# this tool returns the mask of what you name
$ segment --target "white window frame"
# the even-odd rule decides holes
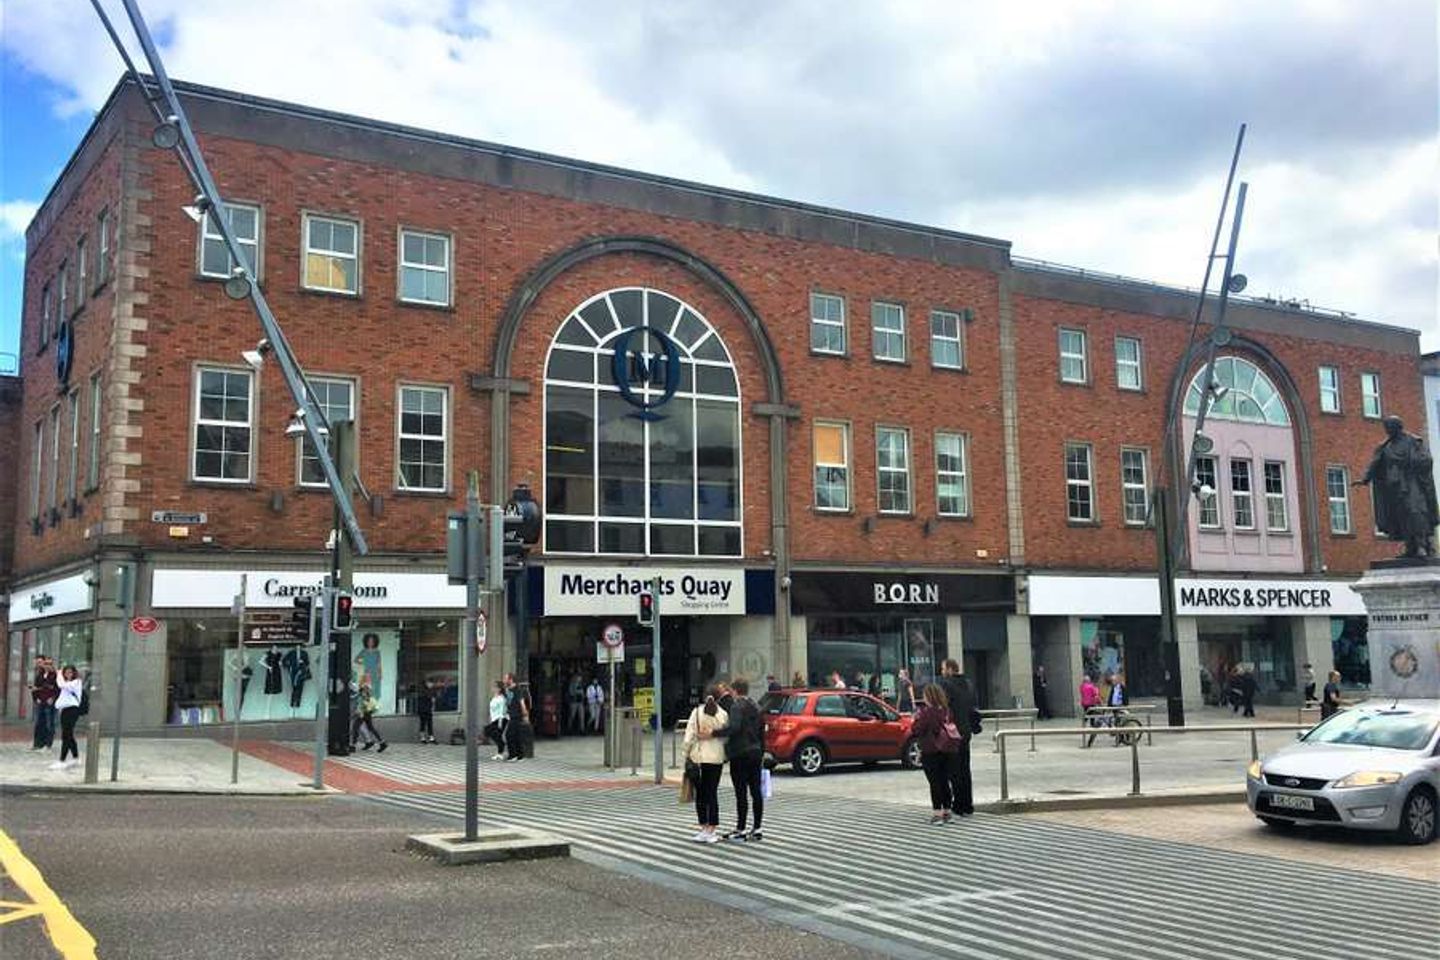
[[[88,279],[88,249],[86,236],[82,234],[77,240],[75,249],[76,279],[76,299],[77,309],[87,298],[89,291],[87,287]]]
[[[1285,465],[1283,461],[1265,460],[1262,466],[1262,474],[1266,505],[1266,528],[1268,532],[1285,533],[1290,531],[1285,484]],[[1278,479],[1278,490],[1272,492],[1270,480],[1272,466]],[[1279,513],[1280,523],[1276,524],[1271,521],[1275,511]]]
[[[49,414],[49,423],[51,435],[50,468],[50,480],[48,500],[48,508],[53,523],[59,507],[59,485],[61,405],[57,402],[51,408]]]
[[[37,352],[43,350],[49,341],[52,331],[55,304],[53,292],[53,280],[43,285],[41,293],[41,314]]]
[[[1317,371],[1317,376],[1319,388],[1319,408],[1322,413],[1337,414],[1342,413],[1341,400],[1341,381],[1339,368],[1329,365],[1320,365]],[[1327,407],[1327,395],[1331,404]],[[1327,374],[1331,382],[1327,385]]]
[[[58,315],[53,334],[58,337],[59,326],[69,321],[69,265],[67,261],[61,263],[58,270],[56,283],[58,290]]]
[[[362,268],[363,238],[362,221],[354,218],[305,211],[302,215],[301,261],[301,282],[304,289],[346,296],[358,297],[363,287]],[[353,260],[355,289],[309,284],[308,261],[312,253],[319,256],[342,260]],[[311,224],[316,222],[324,222],[352,227],[355,233],[354,253],[346,253],[310,247]]]
[[[1124,446],[1120,450],[1121,468],[1123,521],[1126,526],[1143,527],[1148,522],[1149,512],[1149,485],[1148,451],[1144,448]],[[1126,456],[1139,456],[1141,478],[1138,484],[1128,479],[1126,472]],[[1135,515],[1132,509],[1133,504],[1133,494],[1139,491],[1139,515]]]
[[[70,392],[68,396],[70,419],[70,441],[69,470],[67,478],[67,503],[74,504],[78,502],[78,463],[80,451],[79,408],[80,393],[78,387]]]
[[[936,480],[936,501],[937,515],[945,517],[967,517],[971,516],[972,504],[968,458],[968,434],[957,431],[937,431],[934,436]],[[941,495],[942,481],[948,478],[960,486],[960,509],[956,511],[947,511],[944,507],[944,501]],[[942,443],[952,440],[958,444],[958,470],[945,470],[941,468]]]
[[[846,356],[848,351],[848,333],[845,298],[841,296],[812,290],[810,294],[810,348],[812,353],[833,356]],[[838,329],[840,336],[840,346],[838,350],[816,347],[814,333],[816,327]],[[834,320],[826,316],[820,316],[816,305],[820,303],[837,304],[839,308],[839,321]]]
[[[358,383],[354,378],[334,376],[309,375],[308,380],[313,390],[317,384],[343,384],[349,388],[349,404],[346,417],[357,423],[352,435],[358,440]],[[305,481],[304,476],[305,450],[309,439],[307,433],[295,437],[296,486],[311,489],[325,489],[329,485],[324,479],[317,481]],[[358,457],[358,441],[357,444],[356,470],[359,470]],[[321,411],[330,419],[328,413],[322,405]],[[333,452],[333,443],[330,448]]]
[[[942,369],[964,370],[966,361],[965,350],[965,325],[964,316],[960,311],[938,310],[930,310],[931,356],[931,367]],[[938,362],[936,348],[936,343],[954,343],[957,360],[954,364]],[[954,337],[936,331],[937,318],[943,322],[953,320],[955,327]]]
[[[1099,518],[1095,498],[1093,445],[1089,443],[1076,441],[1067,441],[1064,445],[1064,475],[1066,486],[1066,503],[1067,521],[1076,524],[1095,524]],[[1069,466],[1072,451],[1083,451],[1086,475],[1084,479],[1072,479],[1069,475]],[[1070,493],[1072,488],[1083,491],[1085,502],[1088,508],[1088,516],[1078,516],[1073,512]]]
[[[216,230],[212,230],[212,218],[215,212],[211,211],[201,218],[197,250],[197,271],[200,276],[218,279],[230,279],[236,265],[233,257],[225,247],[223,236]],[[259,282],[263,277],[263,208],[257,204],[238,202],[226,202],[224,208],[233,232],[234,226],[231,211],[239,209],[254,212],[255,235],[252,239],[236,235],[237,243],[242,249],[250,247],[253,264],[253,279]],[[222,273],[205,270],[205,247],[207,242],[219,242],[226,255],[226,270]]]
[[[852,474],[850,462],[853,458],[849,423],[844,421],[824,420],[816,420],[812,426],[812,449],[813,471],[812,477],[813,501],[817,511],[829,513],[846,513],[851,510],[853,501]],[[844,506],[828,506],[820,504],[819,491],[819,473],[821,469],[830,470],[841,470],[844,476]],[[817,438],[820,428],[837,428],[841,435],[843,463],[824,462],[819,459]]]
[[[440,307],[447,307],[453,304],[454,264],[454,244],[451,235],[436,231],[400,226],[398,230],[397,255],[398,267],[396,276],[397,282],[397,298],[403,303]],[[404,296],[405,270],[416,270],[426,273],[444,273],[445,291],[443,301]],[[410,262],[405,259],[405,242],[407,237],[416,237],[425,240],[438,240],[444,244],[444,267],[437,267],[421,262]]]
[[[1077,328],[1061,327],[1058,336],[1060,372],[1061,383],[1084,384],[1089,384],[1088,347],[1088,336],[1086,331]],[[1066,360],[1078,361],[1080,365],[1080,376],[1077,378],[1066,375]],[[1066,335],[1072,335],[1080,338],[1080,348],[1078,353],[1066,350]]]
[[[1348,469],[1345,465],[1329,464],[1326,468],[1326,494],[1331,534],[1348,535],[1353,533],[1353,522],[1348,493],[1350,482]],[[1330,487],[1331,472],[1338,473],[1340,480],[1340,496],[1336,497]],[[1344,521],[1343,526],[1335,524],[1337,503],[1343,511]]]
[[[35,422],[33,438],[34,444],[32,460],[32,471],[30,491],[30,518],[33,523],[39,523],[41,514],[41,491],[43,480],[45,418],[42,417]]]
[[[451,468],[452,446],[449,439],[451,420],[450,390],[448,386],[435,384],[403,382],[397,385],[396,415],[395,474],[395,489],[402,492],[417,493],[448,493]],[[428,434],[407,434],[402,431],[405,393],[409,390],[439,393],[442,401],[442,428],[440,439],[443,445],[443,485],[439,487],[427,487],[405,485],[400,455],[401,441],[405,439],[436,440],[435,436]]]
[[[1237,530],[1252,532],[1256,530],[1253,464],[1248,457],[1234,457],[1229,460],[1229,477],[1231,501],[1231,513],[1233,526]],[[1236,467],[1243,467],[1245,489],[1241,490],[1236,487]],[[1248,513],[1248,522],[1241,522]]]
[[[1215,531],[1223,528],[1223,515],[1220,508],[1218,470],[1219,460],[1214,454],[1196,455],[1195,462],[1195,481],[1201,483],[1201,469],[1203,464],[1208,466],[1213,493],[1208,497],[1198,492],[1194,493],[1198,501],[1196,515],[1198,529],[1206,531]],[[1206,522],[1207,507],[1213,511],[1214,521]]]
[[[109,234],[110,228],[110,212],[108,208],[104,208],[97,213],[95,288],[98,289],[109,280],[110,273],[109,260],[111,247]]]
[[[872,351],[874,359],[882,362],[897,363],[905,363],[908,356],[905,310],[903,305],[896,302],[872,300]],[[892,338],[898,337],[899,356],[893,356],[889,352],[881,353],[882,340],[888,345]],[[898,329],[879,325],[882,316],[898,316],[899,324]]]
[[[908,428],[884,425],[876,425],[876,465],[877,477],[876,500],[877,512],[886,515],[909,515],[913,513],[914,495],[911,466],[912,461],[911,434]],[[905,501],[902,509],[884,507],[881,500],[883,487],[881,480],[887,474],[901,476],[904,482]],[[883,434],[896,434],[902,438],[904,463],[901,467],[885,466],[881,460],[881,439]]]
[[[100,459],[102,436],[102,380],[101,373],[97,371],[90,378],[90,444],[87,471],[87,492],[98,488],[100,477]]]
[[[1381,379],[1379,373],[1373,372],[1362,372],[1360,376],[1362,405],[1362,416],[1367,419],[1380,419],[1383,414],[1381,387]],[[1366,389],[1373,384],[1373,391]],[[1373,401],[1373,412],[1371,412],[1372,406]]]
[[[251,484],[256,474],[258,453],[255,425],[257,421],[257,390],[255,372],[248,367],[244,368],[215,364],[203,364],[194,366],[193,375],[191,428],[190,433],[190,460],[189,475],[192,482],[235,486]],[[207,371],[244,376],[248,385],[247,406],[248,419],[242,424],[249,433],[247,459],[247,475],[242,478],[202,476],[198,474],[198,436],[200,426],[215,426],[238,429],[242,422],[216,419],[201,419],[200,414],[200,401],[204,376]]]
[[[1143,370],[1143,344],[1139,337],[1128,336],[1116,336],[1115,341],[1116,379],[1118,389],[1133,392],[1142,392],[1145,386]],[[1133,344],[1135,353],[1134,360],[1122,358],[1121,351],[1121,344]],[[1124,380],[1123,373],[1128,370],[1133,371],[1134,384],[1127,384]]]

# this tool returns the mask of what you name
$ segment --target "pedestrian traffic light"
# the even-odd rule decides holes
[[[524,568],[528,547],[521,537],[521,529],[526,520],[518,514],[506,513],[503,517],[503,574],[508,577],[518,573]]]
[[[354,598],[352,593],[341,590],[333,591],[333,607],[331,623],[332,632],[345,633],[352,632],[354,625],[353,608]]]
[[[291,615],[292,626],[291,633],[295,640],[304,644],[310,644],[314,642],[313,633],[315,610],[315,598],[311,596],[295,597],[293,601],[294,608]]]
[[[638,595],[638,605],[637,618],[640,625],[645,626],[653,625],[655,618],[655,597],[651,589],[647,585]]]

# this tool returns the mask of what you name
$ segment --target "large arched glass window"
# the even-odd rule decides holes
[[[1271,380],[1251,362],[1240,357],[1227,356],[1216,359],[1214,377],[1227,391],[1207,410],[1207,418],[1289,427],[1290,421],[1283,399]],[[1197,417],[1204,388],[1202,382],[1205,372],[1203,366],[1192,380],[1186,394],[1184,414]]]
[[[659,290],[624,287],[599,294],[579,306],[560,326],[547,355],[545,382],[545,552],[552,554],[594,554],[737,557],[742,555],[742,515],[740,453],[740,393],[732,360],[717,331],[694,308]]]

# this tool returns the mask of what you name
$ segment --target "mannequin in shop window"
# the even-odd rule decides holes
[[[382,688],[382,675],[380,643],[378,634],[372,632],[364,634],[362,641],[362,649],[352,662],[359,667],[360,678],[369,683],[371,689],[378,698]]]
[[[283,677],[282,672],[283,658],[277,645],[272,645],[262,659],[262,666],[265,671],[264,686],[264,694],[269,695],[277,695],[283,692]]]

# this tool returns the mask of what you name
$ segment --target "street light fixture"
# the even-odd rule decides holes
[[[210,208],[210,201],[202,194],[198,194],[195,198],[192,203],[182,206],[182,209],[193,222],[200,223]]]
[[[264,358],[271,350],[270,341],[266,338],[262,338],[253,350],[242,351],[241,357],[254,371],[259,371],[264,363]]]
[[[152,143],[157,147],[163,149],[174,149],[180,141],[181,137],[178,117],[172,114],[168,116],[152,130]]]
[[[245,300],[251,295],[252,282],[243,266],[235,266],[231,276],[224,283],[223,288],[226,295],[233,300]]]

